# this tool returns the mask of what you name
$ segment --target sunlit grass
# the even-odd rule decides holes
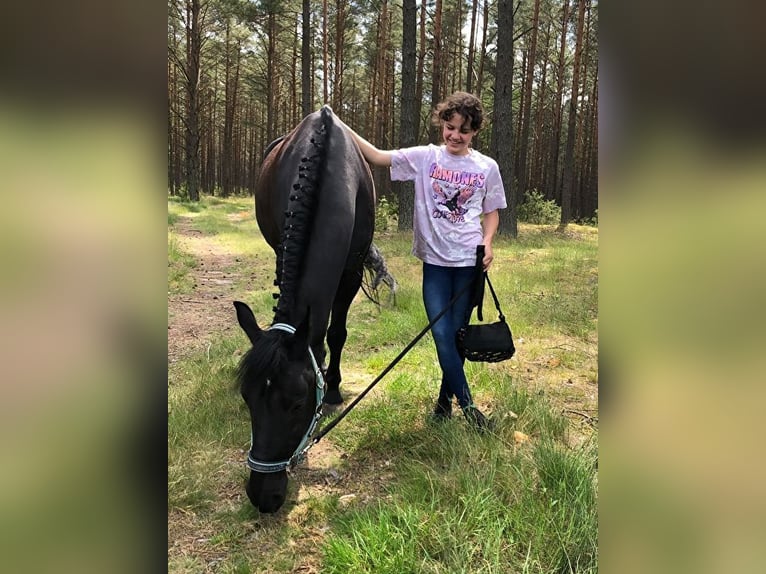
[[[190,270],[197,266],[195,258],[184,252],[181,247],[175,235],[169,232],[168,235],[168,272],[167,276],[168,284],[168,292],[173,294],[190,292],[193,288],[193,280],[190,275]]]
[[[469,429],[458,410],[448,422],[434,425],[428,418],[441,378],[430,334],[424,337],[345,420],[324,438],[344,455],[334,467],[343,478],[335,490],[308,499],[267,520],[251,507],[241,488],[246,472],[241,455],[249,440],[249,413],[232,385],[237,359],[250,345],[240,332],[214,342],[206,351],[178,361],[171,366],[168,395],[169,508],[195,514],[216,532],[207,544],[222,555],[216,570],[223,572],[290,572],[307,563],[321,572],[529,572],[597,572],[596,468],[597,430],[574,429],[561,408],[573,395],[566,382],[574,379],[595,386],[597,378],[598,229],[573,226],[566,235],[555,233],[553,227],[521,225],[518,239],[497,237],[491,278],[517,342],[517,356],[500,364],[467,364],[466,370],[476,402],[487,406],[498,423],[494,433],[480,436]],[[421,264],[410,254],[411,234],[389,231],[374,238],[399,286],[395,306],[384,291],[380,308],[359,295],[350,310],[343,366],[359,389],[372,381],[427,324],[420,293]],[[274,255],[260,236],[252,214],[252,198],[205,199],[197,206],[178,201],[169,202],[169,226],[183,219],[234,258],[237,271],[252,275],[236,297],[250,303],[261,325],[272,319]],[[170,557],[173,572],[202,567],[191,558]],[[221,499],[221,489],[239,490],[240,498],[233,504]],[[496,312],[487,291],[484,308],[486,321],[494,320]],[[338,492],[359,494],[350,504],[340,504]],[[287,499],[294,500],[301,486],[292,480]],[[169,232],[169,261],[184,254],[171,255],[173,234]],[[587,435],[573,442],[574,431]]]

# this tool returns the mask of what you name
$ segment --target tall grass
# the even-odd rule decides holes
[[[247,474],[242,455],[249,439],[249,416],[232,383],[237,359],[249,345],[243,333],[217,341],[204,353],[175,362],[170,370],[168,417],[169,511],[194,517],[193,526],[206,533],[197,554],[169,553],[170,572],[207,571],[206,556],[215,554],[217,572],[290,572],[299,570],[346,573],[534,573],[597,572],[597,430],[575,426],[561,412],[574,398],[562,383],[576,379],[592,385],[596,379],[597,229],[576,227],[568,237],[542,227],[521,224],[518,240],[498,238],[495,247],[496,262],[490,274],[517,341],[517,357],[497,365],[467,364],[467,372],[476,401],[491,411],[498,424],[493,434],[479,435],[469,429],[459,414],[439,425],[427,418],[441,379],[430,336],[425,337],[355,410],[324,439],[344,455],[334,466],[344,480],[304,500],[297,499],[302,484],[292,479],[286,506],[274,517],[262,517],[249,505],[241,485]],[[360,295],[350,310],[348,339],[344,354],[344,380],[366,386],[427,323],[420,298],[420,265],[410,254],[410,235],[390,231],[375,238],[400,286],[395,306],[385,302],[379,309]],[[233,223],[227,215],[252,207],[235,198],[212,205],[206,201],[198,211],[187,214],[181,201],[171,207],[179,217],[193,214],[194,225],[231,249],[242,249],[241,260],[250,264],[246,250],[264,248],[251,242],[257,228],[250,222]],[[241,294],[260,318],[269,316],[272,287],[265,282],[263,288]],[[261,251],[258,260],[270,280],[274,261]],[[495,312],[488,298],[484,320],[493,320]],[[341,504],[342,495],[357,495]]]

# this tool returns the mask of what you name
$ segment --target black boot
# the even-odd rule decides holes
[[[431,418],[438,421],[445,420],[451,418],[452,412],[452,407],[451,400],[441,397],[437,401],[431,414]]]
[[[495,423],[484,415],[475,405],[471,404],[463,408],[463,414],[470,425],[476,430],[480,432],[491,431],[495,429]]]

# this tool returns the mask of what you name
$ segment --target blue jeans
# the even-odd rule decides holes
[[[472,309],[470,307],[472,289],[468,288],[465,292],[431,329],[443,378],[438,399],[446,405],[454,395],[457,399],[461,408],[473,403],[464,370],[464,360],[460,355],[456,345],[455,336],[457,331],[464,323]],[[422,290],[424,303],[429,322],[441,312],[458,292],[475,279],[475,267],[445,267],[424,263]]]

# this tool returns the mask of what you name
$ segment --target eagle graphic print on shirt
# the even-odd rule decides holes
[[[467,212],[466,205],[480,187],[484,186],[485,175],[478,173],[473,173],[449,170],[442,168],[436,163],[432,163],[429,172],[429,176],[432,180],[433,199],[436,203],[432,213],[433,218],[444,218],[453,223],[463,223],[465,220],[464,216]]]
[[[392,180],[414,180],[415,186],[413,229],[413,255],[428,263],[445,266],[472,266],[475,261],[476,246],[482,242],[481,214],[506,207],[505,193],[497,164],[494,160],[474,150],[464,156],[449,154],[443,146],[428,145],[397,150],[392,154],[391,175]]]

